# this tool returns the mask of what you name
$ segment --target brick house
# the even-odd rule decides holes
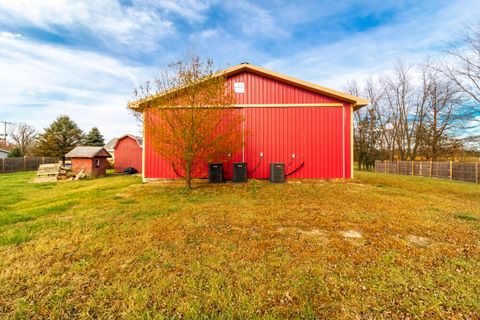
[[[106,170],[108,165],[107,158],[112,157],[103,147],[81,146],[75,148],[64,156],[71,159],[72,170],[76,173],[80,172],[82,170],[85,175],[95,177],[102,176],[106,176]]]

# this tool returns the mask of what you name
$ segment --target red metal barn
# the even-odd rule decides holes
[[[367,100],[284,75],[251,64],[241,64],[225,70],[227,81],[234,90],[238,109],[244,116],[244,127],[249,133],[245,138],[243,149],[240,153],[232,156],[230,161],[224,164],[226,179],[231,178],[232,162],[248,162],[248,178],[267,179],[270,174],[270,162],[284,162],[286,174],[290,173],[289,178],[353,178],[353,111],[368,104]],[[143,153],[143,176],[145,180],[159,178],[178,178],[172,166],[161,158],[151,146],[149,137],[145,135]],[[134,109],[140,109],[148,113],[148,99],[133,103],[129,106]]]
[[[117,140],[113,148],[115,156],[114,159],[114,172],[123,172],[126,168],[130,167],[135,168],[138,172],[142,172],[142,137],[138,137],[133,135],[129,135],[127,134],[117,139]]]

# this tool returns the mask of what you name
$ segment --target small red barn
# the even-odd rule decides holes
[[[226,69],[223,73],[227,78],[227,83],[235,93],[237,111],[244,116],[244,127],[249,133],[244,140],[243,151],[232,156],[229,162],[224,164],[226,178],[231,178],[231,162],[247,162],[249,178],[267,179],[270,175],[270,163],[280,162],[285,164],[285,172],[292,178],[353,178],[353,111],[368,104],[367,100],[248,64],[242,64]],[[144,179],[159,178],[176,178],[177,176],[173,168],[153,149],[150,137],[144,136],[143,175]],[[130,108],[143,111],[145,113],[152,112],[148,107],[151,100],[156,98],[152,97],[129,104]]]
[[[97,177],[106,175],[106,170],[108,165],[107,158],[111,156],[103,147],[81,146],[75,148],[65,155],[66,158],[70,158],[71,160],[72,171],[77,173],[83,170],[83,173],[88,176]]]
[[[117,139],[116,143],[113,147],[115,156],[114,161],[114,168],[115,172],[123,172],[126,168],[130,167],[135,168],[138,172],[142,172],[142,137],[127,134]]]

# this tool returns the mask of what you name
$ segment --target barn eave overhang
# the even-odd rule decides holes
[[[343,92],[328,88],[319,85],[282,74],[257,66],[249,64],[241,64],[229,68],[219,72],[217,76],[223,76],[230,77],[243,72],[249,72],[278,81],[313,92],[330,97],[342,102],[351,105],[356,110],[369,104],[368,100],[363,98],[354,96]],[[131,109],[138,112],[142,112],[155,104],[155,100],[182,89],[182,87],[162,94],[156,94],[137,100],[131,102],[127,105]]]

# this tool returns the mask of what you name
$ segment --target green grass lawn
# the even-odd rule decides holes
[[[34,173],[0,174],[0,317],[9,318],[310,318],[478,318],[480,314],[480,185],[421,178],[358,172],[354,181],[291,181],[285,185],[252,180],[247,185],[209,185],[197,182],[197,188],[189,192],[178,182],[142,184],[140,178],[129,176],[111,176],[99,179],[53,184],[32,184]]]

